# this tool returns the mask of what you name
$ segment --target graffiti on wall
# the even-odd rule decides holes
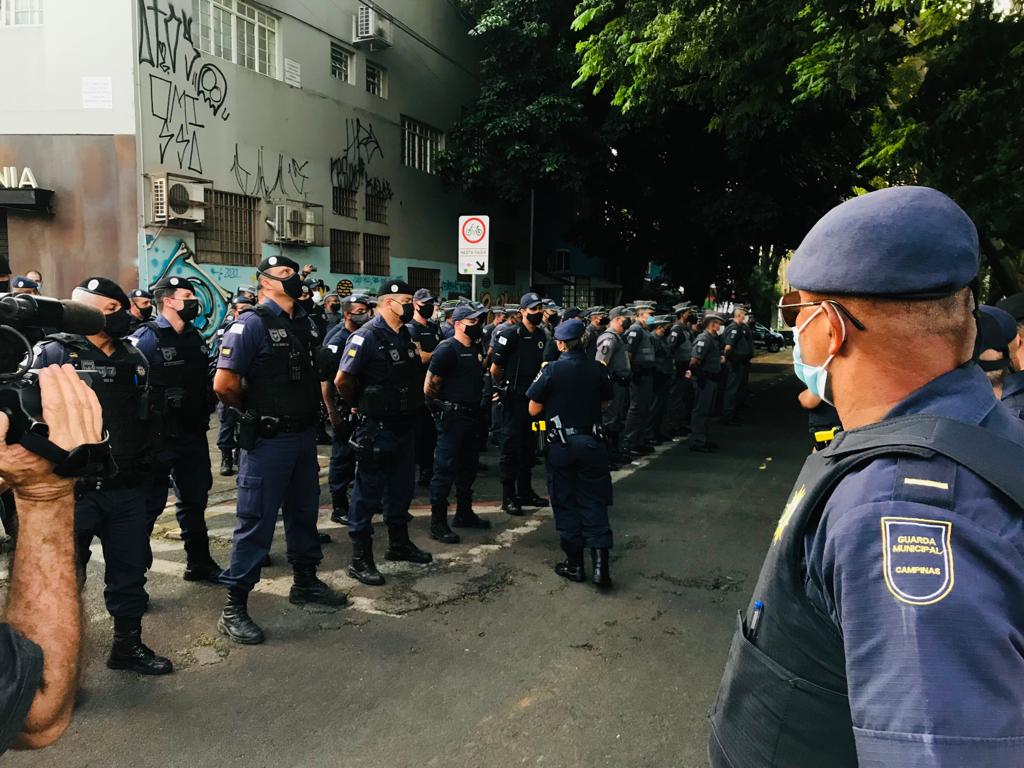
[[[249,160],[244,160],[238,144],[236,142],[232,164],[229,170],[233,175],[242,194],[261,197],[269,201],[276,191],[278,196],[289,197],[294,194],[304,199],[307,182],[310,178],[307,172],[308,160],[301,160],[291,157],[286,160],[284,155],[279,153],[276,163],[276,170],[273,174],[272,181],[268,181],[264,156],[265,150],[261,145],[256,152],[255,165]]]
[[[371,175],[372,164],[376,158],[383,160],[384,154],[380,143],[375,134],[372,124],[357,118],[353,118],[345,120],[345,129],[346,141],[344,151],[337,157],[331,157],[330,168],[332,186],[355,192],[365,185],[368,192],[388,200],[393,199],[393,192],[389,181],[384,177]]]
[[[147,90],[150,115],[160,121],[157,143],[161,165],[176,163],[179,169],[199,174],[203,172],[200,138],[207,112],[213,117],[226,121],[230,116],[226,108],[228,85],[226,76],[216,63],[203,61],[200,49],[194,38],[193,17],[172,3],[159,0],[137,0],[138,31],[138,59],[140,66],[152,70],[143,81],[143,99]]]
[[[195,254],[185,241],[177,238],[156,239],[147,235],[147,249],[149,284],[152,285],[167,276],[185,277],[189,281],[200,304],[200,312],[194,323],[206,339],[211,339],[222,323],[228,311],[232,292],[223,288],[221,284],[227,276],[213,274],[230,268],[203,267],[197,262]],[[247,280],[239,279],[239,282],[251,282]],[[245,277],[239,273],[238,278]]]

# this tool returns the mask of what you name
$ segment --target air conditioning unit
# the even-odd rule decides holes
[[[150,222],[161,225],[176,224],[202,223],[205,219],[205,193],[209,184],[191,180],[171,174],[164,173],[150,175]]]
[[[367,5],[359,5],[357,14],[353,18],[353,45],[368,45],[373,50],[392,46],[392,28],[391,21],[383,16],[375,9]]]
[[[275,241],[280,242],[301,245],[311,245],[315,243],[316,237],[316,219],[315,212],[311,209],[305,209],[301,204],[284,203],[275,205],[275,222],[276,228]]]

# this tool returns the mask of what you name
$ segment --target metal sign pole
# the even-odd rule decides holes
[[[476,303],[477,297],[477,288],[476,290],[477,282],[477,277],[475,273],[473,273],[471,281],[471,300]]]

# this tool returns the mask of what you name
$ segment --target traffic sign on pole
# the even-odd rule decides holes
[[[489,215],[475,215],[473,216],[460,216],[459,221],[459,233],[458,270],[460,275],[480,275],[487,274],[489,270],[489,244],[490,228]]]

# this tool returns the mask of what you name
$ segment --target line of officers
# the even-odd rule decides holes
[[[377,297],[330,295],[316,306],[300,266],[285,256],[270,256],[259,265],[256,289],[237,296],[211,350],[194,323],[201,307],[189,280],[173,275],[128,296],[113,280],[98,276],[84,279],[71,295],[106,314],[105,330],[89,337],[52,333],[35,346],[33,367],[68,363],[87,374],[101,404],[117,471],[112,476],[81,479],[76,490],[75,529],[82,583],[93,538],[101,541],[105,564],[105,604],[115,623],[108,667],[155,675],[173,672],[172,663],[142,643],[141,624],[147,607],[146,574],[152,563],[150,535],[173,486],[186,563],[184,578],[228,587],[218,629],[238,643],[261,644],[265,634],[248,613],[248,597],[266,565],[278,516],[283,516],[287,557],[294,575],[289,601],[344,606],[348,599],[316,576],[328,536],[317,531],[320,491],[316,436],[325,415],[334,431],[328,477],[334,521],[346,525],[353,545],[349,575],[369,586],[385,583],[375,563],[372,518],[381,512],[388,536],[385,560],[428,564],[433,556],[413,543],[408,532],[416,480],[429,487],[432,538],[451,545],[461,540],[456,530],[489,529],[490,523],[473,512],[473,485],[489,434],[498,441],[503,512],[517,516],[550,503],[531,484],[538,452],[545,454],[548,492],[566,559],[555,568],[562,577],[584,582],[583,552],[590,548],[595,585],[609,588],[611,468],[689,429],[698,450],[713,450],[705,431],[723,364],[736,373],[737,387],[725,403],[727,419],[740,403],[752,345],[740,314],[720,344],[721,317],[708,313],[701,332],[694,308],[679,304],[674,317],[655,316],[653,304],[563,311],[533,292],[497,311],[487,324],[487,307],[463,300],[439,306],[431,292],[394,280],[382,285]],[[213,478],[206,432],[215,409],[221,416],[222,475],[237,472],[237,516],[229,564],[223,569],[211,556],[205,513]],[[454,487],[455,515],[447,514]]]

